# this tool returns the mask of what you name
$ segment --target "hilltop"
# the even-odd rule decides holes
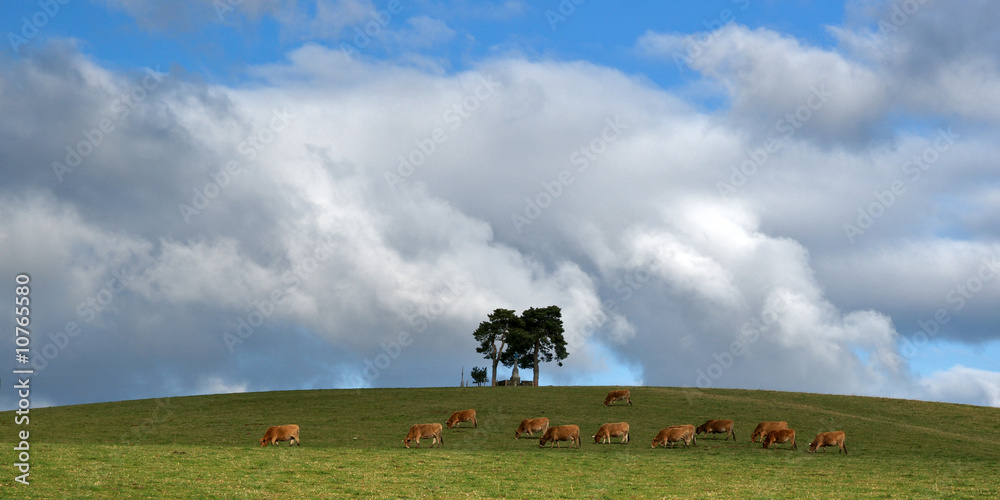
[[[15,447],[18,429],[31,429],[31,486],[14,483],[13,452],[4,453],[0,496],[26,498],[131,496],[140,498],[225,496],[238,498],[447,497],[578,498],[582,497],[745,496],[795,497],[802,496],[997,496],[1000,492],[999,446],[994,438],[1000,429],[1000,409],[894,399],[762,391],[633,387],[633,406],[601,405],[609,387],[439,388],[287,391],[170,398],[33,409],[28,427],[14,426],[14,412],[0,413],[0,435],[6,450]],[[650,440],[660,428],[676,424],[699,424],[710,418],[734,419],[738,441],[703,436],[692,449],[650,449]],[[548,416],[553,424],[578,424],[584,439],[582,449],[539,449],[537,439],[513,439],[513,433],[522,418]],[[445,429],[443,448],[404,449],[401,441],[411,423],[444,422],[452,411],[476,408],[479,428]],[[748,442],[753,426],[764,420],[785,420],[797,430],[799,450],[765,450]],[[258,440],[269,425],[300,424],[302,447],[259,448]],[[845,430],[850,454],[806,453],[809,441],[820,431]],[[603,422],[630,422],[630,444],[595,445],[590,437]]]

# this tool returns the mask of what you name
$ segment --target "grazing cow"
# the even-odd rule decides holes
[[[291,423],[290,425],[272,426],[267,429],[264,436],[260,439],[261,447],[271,444],[276,446],[276,442],[281,441],[289,441],[289,446],[293,445],[293,440],[296,445],[300,446],[299,433],[299,426]]]
[[[731,435],[736,442],[736,438],[734,430],[734,422],[731,420],[708,420],[704,423],[696,428],[696,435],[703,433],[708,434],[725,433],[725,440],[728,440]]]
[[[692,425],[677,425],[661,429],[652,441],[651,448],[655,448],[660,444],[666,446],[669,442],[672,449],[675,442],[682,441],[688,448],[693,442],[696,446],[696,440],[695,427]]]
[[[468,410],[453,412],[446,423],[448,428],[450,429],[462,422],[471,421],[475,427],[477,427],[476,412],[473,408]]]
[[[826,432],[818,434],[809,446],[809,453],[815,452],[819,448],[824,448],[824,452],[826,446],[839,446],[838,455],[841,451],[845,454],[847,453],[846,444],[846,434],[842,431],[835,431],[831,432]]]
[[[630,391],[626,389],[627,390],[618,390],[610,391],[607,396],[604,402],[604,406],[608,406],[612,403],[619,400],[627,400],[627,405],[632,405],[630,395]]]
[[[533,432],[539,432],[543,433],[549,428],[549,420],[546,416],[541,418],[527,419],[522,420],[518,428],[515,432],[515,439],[519,439],[521,434],[526,434],[533,437]]]
[[[417,448],[420,448],[420,438],[429,438],[433,439],[431,447],[433,448],[434,444],[438,444],[440,448],[443,444],[443,440],[442,425],[438,423],[431,423],[429,424],[415,424],[411,426],[407,435],[403,441],[406,448],[409,448],[410,442],[415,442]]]
[[[579,449],[581,444],[579,426],[575,425],[562,425],[549,427],[544,433],[539,442],[539,446],[543,448],[546,443],[552,442],[554,446],[559,447],[560,441],[571,440],[571,447],[574,442]]]
[[[782,429],[787,429],[787,422],[783,421],[777,422],[763,422],[759,423],[753,432],[751,438],[752,443],[756,443],[758,438],[763,439],[765,438],[767,433],[773,430]]]
[[[629,439],[629,424],[626,422],[622,422],[618,423],[604,423],[593,437],[596,444],[610,443],[612,437],[622,437],[621,445],[627,443]]]
[[[763,448],[768,449],[773,444],[777,444],[789,442],[791,443],[791,449],[796,450],[797,446],[795,438],[795,429],[779,429],[768,432],[763,439]]]

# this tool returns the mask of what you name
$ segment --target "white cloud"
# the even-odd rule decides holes
[[[961,365],[957,365],[947,370],[935,372],[919,382],[923,392],[918,397],[971,404],[984,404],[989,406],[1000,407],[1000,373],[989,371],[969,368]]]
[[[108,373],[131,373],[125,396],[275,389],[275,375],[296,368],[295,387],[328,387],[359,379],[370,361],[405,330],[414,340],[364,385],[445,385],[458,375],[439,360],[471,365],[480,361],[470,334],[493,308],[562,307],[571,354],[562,368],[546,367],[542,375],[567,384],[626,367],[632,377],[653,385],[713,385],[884,395],[909,395],[997,404],[993,375],[958,366],[923,379],[911,373],[898,345],[917,322],[945,306],[954,319],[941,334],[971,343],[995,336],[994,288],[984,288],[958,311],[947,299],[951,288],[977,274],[982,258],[997,254],[995,224],[966,210],[938,211],[958,192],[977,207],[993,207],[996,197],[983,183],[993,172],[981,158],[995,156],[988,126],[969,122],[949,150],[890,204],[860,240],[848,242],[842,226],[905,172],[905,161],[934,143],[934,130],[893,130],[891,140],[874,128],[891,127],[890,111],[908,100],[885,90],[900,71],[834,48],[817,48],[772,31],[729,25],[705,38],[690,65],[725,88],[732,106],[708,113],[642,78],[590,63],[497,58],[460,72],[344,57],[340,49],[308,44],[289,52],[285,61],[253,68],[254,84],[236,87],[183,81],[171,74],[64,183],[0,162],[29,194],[0,190],[0,232],[23,245],[9,247],[0,267],[7,274],[34,268],[41,302],[54,308],[40,327],[55,332],[74,319],[86,329],[49,364],[43,375],[74,379],[58,397],[70,401],[106,398],[110,390],[91,383],[93,356],[105,352]],[[23,87],[2,86],[0,98],[29,121],[22,129],[0,119],[0,157],[43,166],[60,157],[130,80],[62,46],[41,55],[62,64],[8,63],[1,69],[24,80]],[[800,131],[786,136],[729,197],[716,188],[750,157],[787,113],[808,102],[818,84],[832,93]],[[114,272],[128,265],[136,276],[92,322],[81,319],[75,307],[99,293]],[[231,161],[241,167],[189,222],[177,210]],[[648,33],[639,46],[667,60],[690,39]],[[321,12],[336,31],[338,19],[360,21],[367,3],[338,3]],[[443,21],[427,16],[410,19],[411,28],[445,43],[454,33]],[[955,93],[975,86],[984,73],[955,72]],[[942,109],[974,117],[971,105],[950,97]],[[964,390],[959,383],[979,374],[987,381]],[[241,328],[247,334],[235,345],[224,339]],[[260,142],[248,156],[245,141]]]

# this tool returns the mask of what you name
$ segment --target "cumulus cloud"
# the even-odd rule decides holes
[[[968,9],[957,10],[939,2],[877,2],[866,5],[861,2],[854,22],[842,27],[831,27],[830,31],[847,51],[862,61],[881,68],[884,80],[901,106],[911,112],[929,115],[944,114],[966,119],[995,122],[996,116],[984,110],[996,105],[1000,92],[997,82],[999,38],[991,27],[1000,19],[1000,8],[991,2],[978,1],[970,4]]]
[[[50,398],[56,404],[205,392],[325,387],[453,385],[460,369],[480,363],[471,333],[492,309],[561,306],[571,355],[561,368],[545,367],[542,383],[578,383],[628,373],[645,384],[760,388],[917,397],[997,405],[995,374],[958,366],[923,378],[912,368],[906,342],[932,318],[942,339],[973,343],[995,338],[996,226],[976,212],[996,205],[996,195],[981,183],[992,171],[980,158],[996,156],[988,124],[956,99],[942,109],[911,106],[921,98],[889,91],[902,70],[864,51],[861,27],[839,32],[844,47],[817,48],[778,32],[730,24],[697,39],[699,53],[686,55],[689,68],[718,83],[731,103],[708,112],[646,79],[596,64],[506,57],[477,62],[465,70],[346,57],[340,49],[311,43],[289,51],[285,60],[252,68],[253,84],[223,85],[189,79],[182,72],[118,71],[88,59],[72,44],[56,43],[22,60],[2,60],[0,97],[0,169],[19,186],[0,188],[0,232],[8,235],[0,268],[7,275],[31,271],[44,363],[38,379],[60,380]],[[968,118],[943,147],[947,126],[896,130],[890,115],[900,107],[912,113]],[[666,64],[692,41],[683,35],[648,33],[637,44]],[[419,16],[407,25],[442,44],[455,34],[443,21]],[[365,3],[340,4],[344,19],[363,14]],[[956,196],[975,207],[954,207]],[[847,222],[862,231],[849,237]],[[804,105],[809,119],[794,115]]]
[[[946,399],[951,401],[969,404],[985,404],[991,406],[1000,406],[1000,373],[970,368],[958,365],[946,370],[933,373],[921,381],[921,385],[925,392],[925,396],[934,399]]]

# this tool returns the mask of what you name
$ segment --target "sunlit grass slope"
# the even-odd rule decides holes
[[[203,396],[33,409],[28,427],[14,426],[14,412],[0,413],[0,459],[0,498],[84,498],[88,497],[183,498],[223,497],[228,498],[499,498],[828,497],[1000,497],[1000,409],[891,399],[757,391],[631,387],[634,406],[602,406],[608,387],[500,387],[293,391]],[[650,449],[650,440],[660,428],[676,424],[699,424],[710,418],[735,420],[738,441],[703,436],[693,448]],[[578,424],[583,432],[583,448],[539,449],[537,439],[513,440],[513,433],[522,418],[547,416],[553,424]],[[411,423],[444,422],[451,412],[470,408],[478,411],[478,428],[444,429],[444,447],[405,449],[401,441]],[[798,450],[765,450],[748,442],[753,426],[764,420],[785,420],[798,432]],[[302,447],[259,447],[258,440],[269,425],[300,424]],[[14,482],[16,434],[22,428],[30,430],[31,466],[29,487]],[[810,441],[820,431],[846,430],[849,454],[805,452]],[[590,437],[603,422],[630,422],[631,443],[596,445]]]

